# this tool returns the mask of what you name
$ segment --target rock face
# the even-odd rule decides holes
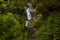
[[[37,29],[35,28],[28,28],[28,30],[29,40],[36,40],[36,37],[35,39],[34,35]]]
[[[30,2],[32,0],[27,0],[25,1]]]

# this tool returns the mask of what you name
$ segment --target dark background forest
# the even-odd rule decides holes
[[[35,17],[35,19],[31,20],[32,26],[32,27],[37,29],[37,30],[33,36],[39,40],[60,40],[60,0],[31,0],[30,3],[32,3],[32,4],[36,11],[32,13],[32,17]],[[0,40],[28,40],[28,32],[25,25],[26,18],[25,14],[26,16],[25,12],[25,9],[24,8],[27,4],[27,0],[0,0]]]

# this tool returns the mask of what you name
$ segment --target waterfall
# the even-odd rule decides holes
[[[32,24],[30,23],[29,19],[30,21],[32,17],[31,13],[35,11],[33,8],[31,3],[27,3],[27,6],[29,7],[25,7],[25,10],[27,15],[26,19],[27,17],[26,23],[26,27],[27,27]]]
[[[27,19],[30,20],[31,20],[31,14],[29,8],[27,8],[26,11],[27,15]]]
[[[30,24],[29,19],[30,21],[32,17],[31,14],[30,9],[28,7],[26,10],[27,18],[28,20],[26,22],[26,26],[27,28]]]
[[[28,33],[29,37],[28,35],[29,39],[30,40],[37,40],[37,39],[33,37],[34,33],[36,32],[36,28],[32,28],[31,26],[32,26],[30,21],[32,18],[32,17],[31,13],[36,11],[35,10],[34,8],[33,10],[32,4],[28,3],[27,2],[28,7],[25,7],[26,15],[27,15],[26,20],[27,18],[25,25],[27,27]]]

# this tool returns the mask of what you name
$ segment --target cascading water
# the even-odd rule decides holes
[[[30,21],[32,17],[31,12],[34,12],[35,11],[32,6],[32,4],[28,3],[27,2],[28,7],[25,7],[25,9],[27,16],[26,27],[27,27],[32,24],[30,22],[29,19]]]
[[[28,20],[26,22],[26,26],[27,28],[30,24],[29,19],[30,21],[32,17],[30,11],[28,7],[26,10],[27,18]]]
[[[30,21],[32,17],[31,12],[32,4],[28,4],[30,3],[26,4],[30,7],[25,7],[25,10],[27,15],[26,19],[27,17],[26,23],[26,27],[30,27],[28,26],[32,24],[30,23],[29,19]]]
[[[27,15],[27,19],[30,20],[31,20],[31,14],[29,8],[27,8],[26,11]]]
[[[31,19],[32,19],[32,15],[30,14],[36,10],[33,9],[32,4],[29,3],[27,3],[28,7],[25,7],[25,11],[26,11],[27,17],[26,18],[28,19],[26,20],[26,25],[25,26],[27,27],[27,30],[28,30],[29,40],[37,40],[35,38],[33,38],[33,35],[36,30],[36,28],[31,28],[31,23],[30,22]],[[33,39],[32,39],[33,38]]]

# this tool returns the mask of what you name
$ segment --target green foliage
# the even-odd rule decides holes
[[[42,15],[40,14],[38,14],[36,19],[35,20],[32,24],[32,28],[33,27],[39,28],[43,22],[42,17]]]
[[[60,18],[60,8],[59,10],[60,6],[60,1],[58,0],[36,0],[38,1],[34,0],[33,0],[35,7],[36,11],[35,14],[37,18],[36,19],[33,23],[32,25],[34,25],[32,26],[37,28],[38,27],[36,34],[34,36],[39,40],[60,40],[60,36],[59,33],[60,35],[59,29],[60,31],[60,22],[59,24],[60,20],[59,22]],[[42,16],[37,17],[37,15],[38,15],[41,14],[43,16],[41,17]],[[35,3],[36,3],[36,4],[35,5]]]
[[[0,40],[15,40],[19,39],[17,40],[22,40],[23,36],[23,34],[21,30],[23,30],[23,26],[21,26],[18,20],[14,17],[12,13],[8,13],[5,15],[1,15],[0,18]]]
[[[41,25],[35,35],[39,40],[59,40],[60,38],[59,36],[60,32],[59,33],[60,27],[60,20],[59,22],[60,18],[60,13],[57,14],[53,15],[52,15],[48,17],[47,21],[45,21],[45,23]]]
[[[33,27],[37,28],[37,32],[33,35],[37,38],[39,39],[37,40],[60,40],[60,31],[59,33],[60,29],[60,22],[59,24],[60,20],[60,1],[58,0],[32,0],[28,3],[32,3],[33,7],[37,10],[31,14],[33,15],[31,16],[36,17],[34,20],[34,17],[32,21],[31,19],[32,27]],[[27,3],[27,1],[25,0],[17,0],[19,1],[15,0],[0,0],[0,40],[28,40],[28,33],[26,28],[25,27],[25,20],[26,22],[25,18],[25,14],[24,7],[28,5],[26,5]]]

